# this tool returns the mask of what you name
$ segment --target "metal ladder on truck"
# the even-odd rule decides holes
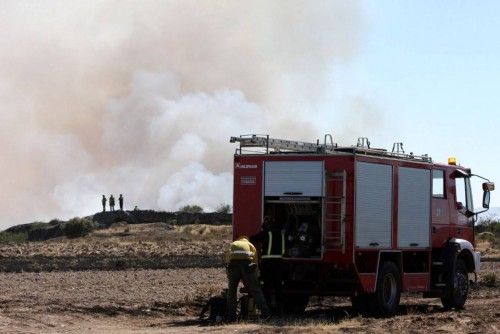
[[[326,172],[326,196],[324,200],[323,236],[323,246],[325,251],[333,250],[337,251],[342,249],[342,253],[345,253],[345,224],[346,202],[346,170],[341,171],[331,172]]]
[[[317,143],[312,143],[271,138],[267,134],[266,136],[256,135],[245,135],[238,137],[230,137],[230,143],[240,142],[240,150],[244,147],[254,147],[265,148],[267,154],[271,148],[275,152],[287,151],[296,152],[321,152],[319,153],[333,152],[337,145],[333,141],[331,134],[325,134],[324,143],[320,144],[318,139]]]

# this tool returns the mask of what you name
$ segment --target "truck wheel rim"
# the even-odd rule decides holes
[[[392,305],[394,302],[396,298],[396,281],[394,276],[392,275],[388,275],[384,277],[383,286],[383,293],[384,301],[386,305]]]

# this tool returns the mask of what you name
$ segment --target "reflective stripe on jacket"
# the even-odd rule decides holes
[[[262,259],[269,258],[282,258],[285,253],[285,235],[283,230],[282,229],[278,235],[277,230],[273,230],[275,231],[268,231],[268,238],[267,248],[263,250],[262,255]],[[273,234],[281,239],[281,243],[280,240],[274,240],[274,246],[273,243]],[[278,248],[279,246],[275,243],[280,243],[281,248]]]
[[[230,244],[225,256],[226,260],[226,263],[232,260],[249,260],[256,263],[257,261],[257,253],[255,247],[245,238],[240,238]]]

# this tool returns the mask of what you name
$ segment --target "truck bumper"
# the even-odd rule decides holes
[[[480,252],[477,252],[477,251],[473,253],[474,257],[475,274],[476,272],[477,274],[480,270],[480,264],[481,260],[480,256]]]

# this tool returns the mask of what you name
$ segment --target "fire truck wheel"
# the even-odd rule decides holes
[[[393,262],[388,261],[383,263],[380,269],[376,287],[375,300],[376,313],[381,316],[389,316],[395,314],[399,306],[401,291],[401,279],[399,269]]]
[[[305,294],[284,294],[283,299],[284,300],[283,307],[283,313],[290,315],[299,315],[303,314],[306,308],[309,301],[309,296]]]
[[[455,271],[453,275],[453,286],[447,286],[445,289],[444,294],[441,298],[442,303],[444,308],[447,309],[455,308],[456,309],[462,309],[466,301],[469,287],[468,277],[466,265],[463,259],[458,258],[456,263],[456,267]]]

